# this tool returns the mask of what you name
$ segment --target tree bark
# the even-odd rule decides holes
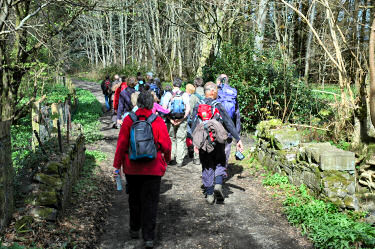
[[[375,27],[375,18],[373,18],[373,22],[372,22],[370,35],[369,48],[369,59],[370,79],[370,107],[370,115],[372,124],[375,128],[375,78]]]

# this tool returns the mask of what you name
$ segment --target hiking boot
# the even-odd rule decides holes
[[[139,229],[138,231],[132,230],[130,230],[129,233],[131,238],[134,239],[138,239],[140,237],[139,233]]]
[[[224,196],[222,188],[222,184],[215,184],[214,188],[214,192],[215,198],[218,200],[216,201],[223,202],[224,200]]]
[[[194,165],[200,165],[200,159],[194,159],[193,161]]]
[[[207,195],[206,199],[207,203],[212,205],[214,203],[215,199],[214,195],[212,193],[211,195]]]
[[[172,160],[167,164],[170,165],[176,165],[177,164],[176,160]]]
[[[147,248],[154,248],[154,242],[152,241],[145,241],[144,245],[146,249]]]

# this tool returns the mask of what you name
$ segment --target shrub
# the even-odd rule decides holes
[[[301,81],[296,76],[295,66],[286,64],[280,55],[271,50],[261,55],[254,52],[253,43],[251,38],[245,44],[235,45],[228,43],[223,45],[220,56],[215,59],[212,64],[203,68],[203,76],[207,82],[209,79],[214,81],[217,75],[221,73],[226,73],[230,79],[230,85],[234,87],[238,90],[238,101],[240,105],[241,116],[243,124],[243,129],[248,130],[254,128],[259,121],[272,117],[279,118],[284,121],[305,122],[309,121],[311,115],[317,115],[319,111],[325,104],[321,101],[317,101],[310,89]]]

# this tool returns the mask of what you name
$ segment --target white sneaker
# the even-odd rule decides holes
[[[207,195],[206,202],[207,200],[207,203],[212,205],[214,203],[215,199],[214,195],[212,193],[211,195]]]

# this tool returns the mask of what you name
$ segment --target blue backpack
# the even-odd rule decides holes
[[[172,98],[169,104],[170,116],[173,119],[180,119],[184,117],[185,115],[185,106],[182,95],[183,97],[184,92],[180,91],[178,92],[173,93]]]
[[[222,88],[218,91],[218,100],[227,112],[229,116],[230,116],[233,120],[236,109],[236,105],[237,91],[235,88],[233,88],[226,84],[224,84]]]
[[[151,91],[154,91],[158,98],[160,98],[160,90],[156,84],[155,83],[151,83],[150,88]]]
[[[157,155],[157,148],[154,139],[152,127],[152,122],[158,117],[154,114],[151,114],[147,119],[143,120],[139,120],[138,116],[134,112],[130,112],[129,115],[133,122],[133,123],[130,129],[130,135],[129,156],[130,160],[135,161],[150,161],[155,159]]]

